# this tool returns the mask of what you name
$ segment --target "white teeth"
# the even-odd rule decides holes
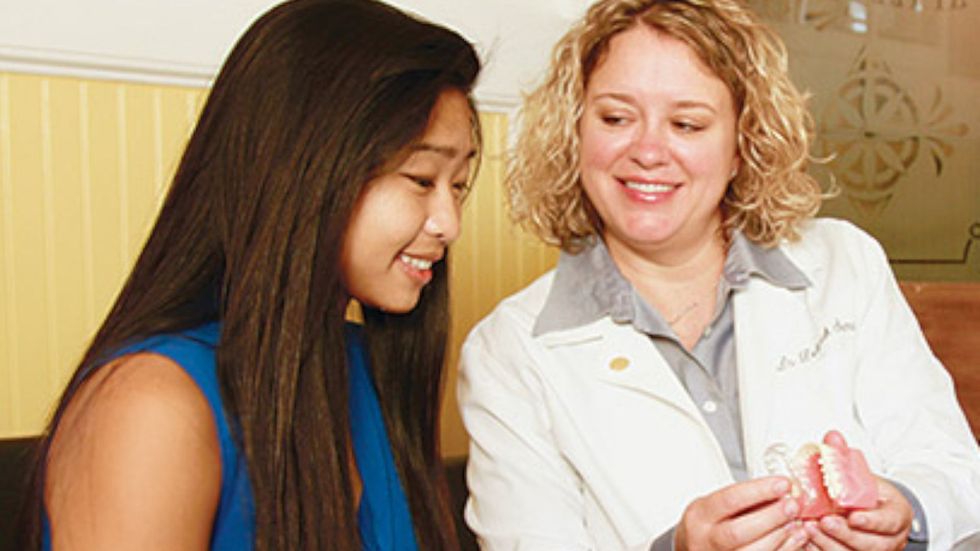
[[[637,182],[627,181],[626,186],[627,188],[639,191],[643,193],[664,193],[672,190],[673,186],[662,184],[649,184]]]
[[[830,497],[835,499],[843,492],[843,476],[841,463],[842,459],[839,452],[835,448],[820,443],[820,457],[819,462],[822,468],[824,483]]]
[[[405,254],[400,254],[400,260],[412,267],[421,270],[426,270],[430,269],[433,263],[432,261],[413,257],[409,256]]]

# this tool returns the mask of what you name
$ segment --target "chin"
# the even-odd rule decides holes
[[[406,314],[415,309],[419,302],[419,296],[407,297],[401,300],[380,301],[377,307],[384,312],[392,314]]]

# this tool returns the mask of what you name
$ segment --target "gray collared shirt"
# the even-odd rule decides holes
[[[771,284],[793,290],[800,290],[812,285],[805,275],[780,248],[764,248],[735,231],[728,251],[716,294],[714,317],[690,351],[684,348],[675,332],[659,312],[645,301],[618,269],[603,242],[597,238],[593,245],[576,255],[561,253],[551,291],[531,333],[536,336],[556,330],[569,329],[590,323],[607,316],[617,323],[630,324],[638,331],[648,335],[700,410],[722,449],[734,479],[741,481],[748,478],[743,444],[737,379],[736,342],[732,295],[744,289],[752,277],[763,278]],[[928,542],[924,513],[916,497],[904,486],[895,484],[913,506],[915,519],[908,549],[924,549],[911,542]],[[673,528],[656,539],[651,550],[672,549],[673,533]]]
[[[544,309],[536,321],[533,332],[537,335],[553,330],[575,327],[608,316],[618,323],[628,323],[651,338],[661,354],[701,410],[705,420],[720,444],[735,480],[748,479],[743,447],[738,391],[733,309],[730,296],[747,285],[750,277],[763,277],[773,284],[792,289],[803,289],[810,282],[779,248],[764,248],[751,242],[736,231],[729,248],[717,292],[713,319],[690,351],[684,348],[676,334],[660,313],[643,299],[628,280],[622,276],[601,239],[594,246],[577,255],[562,255],[553,286]]]

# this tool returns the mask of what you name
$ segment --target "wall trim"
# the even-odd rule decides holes
[[[127,82],[143,84],[200,88],[209,88],[219,67],[136,58],[125,58],[106,55],[47,49],[36,49],[0,44],[0,72],[22,73],[51,76]],[[512,115],[520,105],[521,99],[516,95],[482,92],[479,88],[474,92],[479,111]]]
[[[0,71],[70,77],[201,88],[209,87],[217,70],[215,67],[148,59],[115,57],[107,55],[48,49],[38,49],[0,44]]]

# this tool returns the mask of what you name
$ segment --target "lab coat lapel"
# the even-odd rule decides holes
[[[777,379],[792,356],[812,343],[819,330],[811,316],[806,301],[806,290],[792,290],[773,285],[764,280],[753,278],[746,290],[734,294],[734,304],[736,345],[740,407],[747,466],[752,476],[764,473],[763,454],[768,443],[773,416],[779,414],[774,407],[773,390]]]
[[[587,362],[591,375],[600,383],[624,387],[647,394],[656,399],[668,402],[678,409],[703,422],[701,414],[684,388],[649,337],[636,331],[630,324],[618,324],[606,318],[592,324],[572,330],[553,333],[544,337],[548,346],[569,347],[568,360],[576,363]],[[585,353],[585,348],[576,345],[601,341],[599,346],[589,348],[593,352]]]

